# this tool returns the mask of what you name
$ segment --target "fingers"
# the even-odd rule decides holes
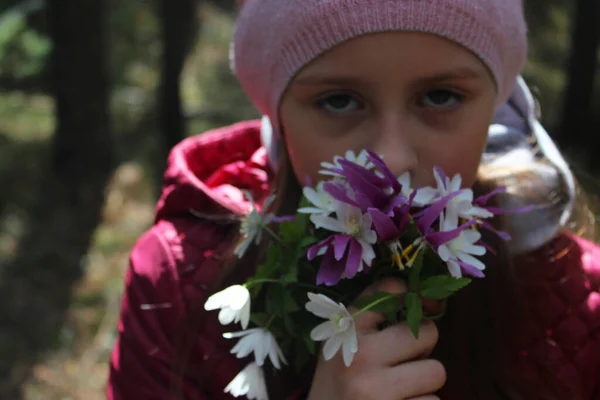
[[[419,398],[423,396],[429,396],[442,388],[446,381],[446,371],[442,364],[436,360],[428,359],[401,364],[386,371],[385,384],[389,387],[397,387],[400,392],[398,397],[404,399]]]
[[[365,333],[376,332],[378,324],[384,322],[385,318],[381,313],[369,311],[364,311],[355,318],[355,326],[358,334]],[[379,292],[397,293],[399,294],[407,291],[407,287],[405,283],[398,279],[389,278],[381,281],[374,285],[369,286],[359,297],[367,296]],[[357,311],[355,307],[350,307],[349,311],[351,314]]]
[[[374,359],[380,360],[383,365],[393,366],[403,362],[429,356],[438,342],[438,330],[435,324],[430,321],[424,321],[420,327],[418,339],[412,333],[407,323],[403,323],[390,326],[378,332],[368,335],[363,338],[362,346],[365,352],[372,354]]]
[[[423,310],[430,314],[431,315],[435,315],[441,313],[443,309],[442,304],[442,302],[438,300],[428,299],[423,298],[422,300],[423,306]]]

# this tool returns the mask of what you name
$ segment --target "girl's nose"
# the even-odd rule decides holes
[[[407,171],[413,171],[417,168],[418,160],[415,144],[410,133],[409,124],[404,121],[401,115],[397,114],[385,117],[382,117],[375,127],[376,132],[373,132],[373,139],[370,149],[383,156],[387,165],[394,174],[398,176]]]

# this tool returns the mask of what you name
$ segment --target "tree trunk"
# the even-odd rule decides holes
[[[54,95],[56,102],[57,127],[54,138],[53,159],[56,172],[79,177],[97,173],[103,174],[112,166],[114,154],[112,137],[109,132],[109,84],[106,54],[106,15],[105,2],[101,0],[52,0],[50,4],[50,19],[52,36],[54,45],[52,63],[54,78]]]
[[[161,79],[159,95],[159,113],[160,119],[159,123],[165,155],[169,152],[171,148],[183,139],[186,135],[182,109],[182,103],[180,89],[180,80],[186,57],[192,46],[197,28],[197,0],[160,0],[160,7],[159,14],[161,18],[162,28],[163,49]]]
[[[568,71],[568,81],[566,86],[561,127],[557,140],[561,147],[565,149],[574,149],[581,150],[590,155],[590,151],[597,149],[600,142],[596,134],[591,132],[592,124],[592,103],[597,60],[597,52],[600,40],[600,0],[578,0],[572,24],[572,47]]]
[[[27,379],[35,362],[56,344],[70,303],[72,285],[82,276],[82,267],[94,232],[101,219],[105,186],[114,165],[114,149],[109,127],[109,91],[106,60],[105,0],[51,0],[47,3],[53,43],[52,72],[57,124],[49,160],[38,160],[45,171],[39,183],[36,203],[27,212],[29,220],[12,261],[0,269],[0,336],[3,344],[0,348],[0,398],[20,399],[22,383]]]

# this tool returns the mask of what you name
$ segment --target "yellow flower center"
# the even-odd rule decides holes
[[[390,249],[392,252],[392,265],[397,266],[400,270],[404,270],[406,268],[410,268],[414,263],[419,253],[422,248],[422,240],[421,237],[405,248],[404,250],[398,241],[394,242],[389,245]]]
[[[341,325],[341,321],[342,321],[344,317],[343,313],[337,313],[330,317],[330,319],[334,326],[335,330],[336,333],[340,333],[342,330]]]
[[[361,221],[359,217],[354,215],[349,217],[347,223],[348,233],[351,235],[356,236],[359,234],[361,225],[360,223]]]

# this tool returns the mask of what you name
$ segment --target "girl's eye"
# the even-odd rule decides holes
[[[433,108],[438,109],[445,109],[450,108],[463,101],[464,96],[450,90],[444,89],[438,89],[429,91],[425,94],[421,100],[421,105],[425,107]]]
[[[317,102],[317,106],[324,109],[329,112],[337,114],[351,112],[357,110],[361,105],[359,101],[353,96],[348,94],[335,94],[326,97],[322,99]]]

